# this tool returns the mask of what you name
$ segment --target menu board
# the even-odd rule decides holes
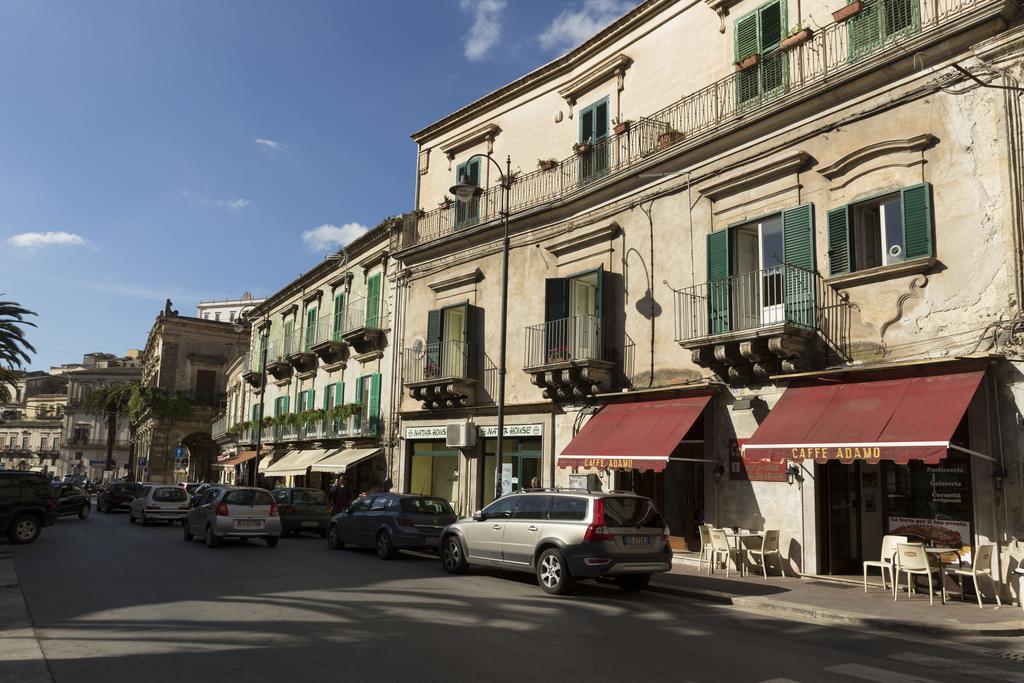
[[[787,482],[786,461],[774,462],[760,456],[749,456],[742,454],[741,447],[747,439],[730,439],[729,445],[730,451],[730,480],[773,482]]]

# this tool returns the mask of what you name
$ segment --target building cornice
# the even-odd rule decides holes
[[[703,185],[699,189],[700,194],[714,201],[735,194],[751,187],[759,186],[771,180],[798,172],[804,168],[811,160],[810,155],[802,150],[794,150],[783,155],[751,164],[738,171],[721,178],[717,178]]]
[[[833,163],[818,169],[818,173],[830,180],[844,175],[857,166],[877,157],[902,152],[920,152],[933,146],[940,140],[932,134],[923,134],[911,138],[888,140],[865,146],[846,155]]]
[[[435,281],[428,283],[428,287],[436,292],[446,291],[470,284],[474,284],[483,279],[483,273],[478,267],[473,270],[468,272],[464,272]]]

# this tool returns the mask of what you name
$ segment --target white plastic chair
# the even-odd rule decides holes
[[[706,561],[708,565],[708,570],[709,576],[712,572],[712,548],[709,530],[711,527],[707,523],[699,525],[700,542],[701,546],[698,564],[698,572]]]
[[[953,568],[950,572],[957,577],[960,586],[962,600],[966,602],[965,587],[965,577],[971,576],[979,608],[982,608],[982,596],[979,590],[977,579],[978,575],[987,576],[993,585],[997,606],[1001,606],[1001,601],[999,593],[999,587],[996,582],[993,570],[994,550],[995,546],[991,544],[979,546],[970,568]]]
[[[779,547],[780,535],[780,530],[766,530],[760,540],[760,547],[748,545],[746,549],[752,557],[758,557],[764,575],[764,579],[767,580],[767,557],[773,555],[778,556],[780,573],[784,575],[781,552]],[[752,542],[756,539],[750,539]]]
[[[711,543],[712,565],[717,562],[719,557],[723,555],[727,579],[729,576],[730,568],[729,563],[733,552],[737,552],[729,544],[724,530],[720,529],[710,529],[709,534]],[[743,574],[743,565],[738,558],[737,563],[740,568],[741,577]]]
[[[869,567],[875,567],[880,568],[883,586],[883,589],[887,589],[886,576],[888,575],[890,583],[895,584],[893,577],[893,563],[896,552],[896,547],[898,543],[908,543],[908,538],[904,536],[887,535],[883,537],[880,554],[880,560],[863,561],[863,578],[864,592],[867,592],[867,576]]]
[[[941,590],[942,604],[946,603],[946,595],[943,572],[937,559],[933,560],[926,551],[923,544],[913,544],[899,543],[897,546],[898,562],[895,568],[894,591],[894,602],[897,598],[897,592],[895,588],[898,583],[901,572],[905,572],[907,576],[907,589],[909,595],[913,590],[913,576],[920,575],[925,575],[928,580],[930,606],[934,604],[933,600],[934,596],[932,576],[936,574]]]

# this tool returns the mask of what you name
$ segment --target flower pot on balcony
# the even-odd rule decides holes
[[[557,160],[553,159],[542,159],[538,161],[538,169],[542,171],[547,171],[554,170],[558,164]]]
[[[737,71],[743,71],[758,65],[761,59],[761,53],[755,53],[735,63]]]
[[[668,131],[658,136],[658,148],[663,149],[679,142],[685,139],[685,134],[679,131]]]
[[[451,199],[447,197],[440,202],[439,201],[438,207],[441,209],[447,209],[451,207],[452,203]]]
[[[422,209],[417,209],[413,212],[413,216],[417,219],[421,219],[425,217],[426,215],[426,211]]]
[[[588,143],[580,143],[574,146],[574,150],[576,154],[581,156],[589,153],[592,149],[592,145]]]
[[[631,127],[631,120],[626,120],[615,124],[614,129],[614,133],[617,135],[623,135],[629,132]]]
[[[855,1],[832,13],[833,19],[836,23],[844,22],[862,11],[864,7],[863,0],[855,0]]]
[[[813,30],[808,27],[794,33],[781,41],[780,49],[785,50],[791,50],[809,41],[813,36]]]

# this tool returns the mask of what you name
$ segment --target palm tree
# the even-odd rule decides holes
[[[25,320],[26,316],[36,316],[34,312],[24,308],[12,301],[0,300],[0,402],[10,402],[10,387],[14,385],[17,378],[15,372],[32,359],[28,352],[35,353],[36,349],[26,340],[23,326],[36,327],[34,323]]]
[[[109,471],[114,468],[113,454],[118,422],[128,418],[130,431],[134,431],[134,421],[130,419],[130,405],[133,397],[139,392],[140,385],[137,381],[128,383],[115,383],[104,386],[89,394],[83,402],[85,410],[94,415],[105,417],[107,421],[107,453],[105,469]],[[130,445],[129,462],[129,473],[132,468],[132,462],[133,446]],[[131,444],[134,435],[129,436]]]

